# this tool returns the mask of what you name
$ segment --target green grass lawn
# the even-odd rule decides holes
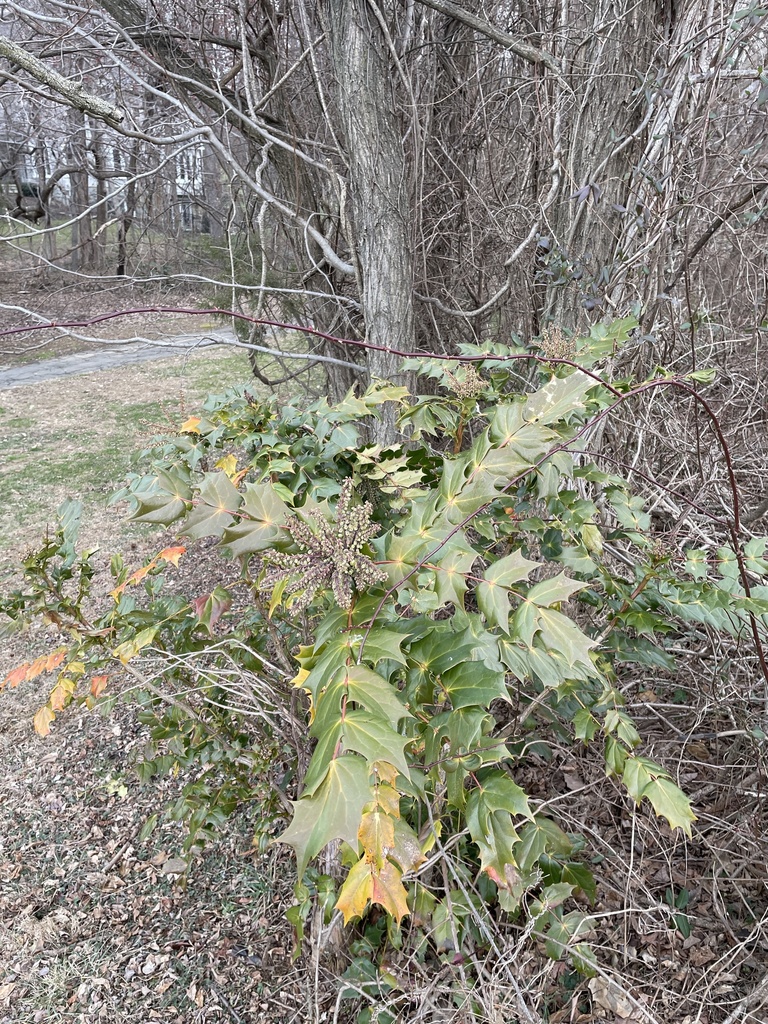
[[[149,533],[149,529],[125,523],[119,511],[107,508],[109,498],[129,469],[131,453],[145,445],[153,435],[170,432],[197,410],[208,393],[252,381],[245,353],[224,349],[208,349],[187,357],[172,358],[0,392],[0,562],[9,563],[34,542],[54,520],[57,507],[67,497],[79,498],[84,503],[84,533],[89,544]]]

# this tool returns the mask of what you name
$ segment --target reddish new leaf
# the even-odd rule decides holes
[[[99,697],[106,687],[108,680],[108,675],[98,675],[92,677],[90,691],[91,695],[96,698]]]

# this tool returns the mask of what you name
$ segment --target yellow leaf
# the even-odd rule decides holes
[[[124,664],[136,656],[138,652],[152,643],[159,629],[159,625],[154,625],[146,628],[139,632],[135,637],[122,643],[116,647],[112,653],[116,657]]]
[[[431,824],[425,825],[419,833],[418,838],[422,853],[426,855],[431,851],[435,844],[437,838],[441,835],[442,830],[441,821],[436,820],[433,828]]]
[[[99,697],[106,687],[108,679],[108,675],[98,675],[92,677],[90,690],[92,697]]]
[[[381,761],[375,761],[373,768],[377,778],[386,783],[390,786],[394,788],[397,777],[399,773],[397,768],[387,762]]]
[[[589,552],[600,554],[602,553],[602,536],[598,527],[592,523],[587,523],[582,527],[581,532],[582,541]]]
[[[377,869],[382,870],[388,854],[394,849],[394,827],[392,819],[379,811],[374,811],[363,814],[358,834],[358,838],[370,860],[375,864]]]
[[[388,861],[384,865],[381,870],[373,874],[373,892],[371,897],[372,901],[380,904],[399,924],[402,918],[410,913],[407,903],[407,891],[402,883],[402,873],[393,863]]]
[[[291,686],[297,688],[301,688],[310,673],[307,669],[301,668],[295,677],[291,681]]]
[[[394,820],[394,849],[391,855],[392,859],[397,862],[404,872],[409,872],[414,870],[427,860],[421,849],[418,837],[406,822],[399,818]]]
[[[228,477],[232,481],[237,474],[237,460],[235,454],[229,454],[221,459],[215,464],[216,468],[221,469]]]
[[[174,566],[178,567],[179,559],[186,551],[186,546],[172,546],[164,549],[157,555],[157,559],[162,559],[173,564]]]
[[[288,578],[283,576],[276,584],[272,592],[268,610],[268,615],[271,619],[274,612],[280,605],[282,597],[288,582]]]
[[[180,426],[179,430],[182,432],[195,433],[200,433],[197,429],[202,419],[193,416],[189,418]]]
[[[400,818],[400,793],[390,785],[384,784],[380,784],[376,789],[376,801],[378,808],[386,814],[393,818]]]
[[[362,916],[373,891],[373,882],[370,865],[364,856],[350,871],[341,889],[336,906],[344,915],[344,923],[348,924],[351,919]]]
[[[35,715],[33,721],[35,731],[42,737],[48,736],[50,732],[50,724],[54,721],[55,715],[47,705],[39,709]]]
[[[110,592],[110,596],[114,599],[116,603],[119,602],[121,596],[127,585],[128,584],[124,582]]]

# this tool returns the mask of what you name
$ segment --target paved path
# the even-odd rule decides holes
[[[194,350],[233,340],[233,331],[222,329],[202,334],[177,336],[160,343],[125,343],[108,342],[94,350],[48,359],[44,359],[13,367],[0,367],[0,390],[31,385],[63,377],[106,370],[138,362],[157,360],[190,353]]]

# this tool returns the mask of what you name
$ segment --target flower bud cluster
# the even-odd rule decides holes
[[[576,348],[573,339],[566,336],[558,325],[551,325],[544,328],[539,345],[546,356],[551,359],[567,359],[572,360],[576,354]]]
[[[481,394],[486,389],[486,383],[471,363],[465,365],[459,364],[459,375],[455,375],[449,370],[445,370],[447,386],[458,397],[464,399],[472,399]]]
[[[270,552],[265,558],[267,569],[261,588],[271,592],[281,580],[287,579],[285,594],[302,593],[292,607],[297,611],[305,610],[319,590],[330,588],[339,607],[347,610],[351,605],[354,592],[361,592],[386,578],[386,573],[362,552],[363,547],[378,531],[377,525],[371,522],[372,507],[369,502],[352,506],[352,482],[348,478],[342,485],[336,511],[336,522],[329,522],[318,508],[310,511],[311,524],[296,517],[286,522],[286,528],[301,551],[297,553]]]

